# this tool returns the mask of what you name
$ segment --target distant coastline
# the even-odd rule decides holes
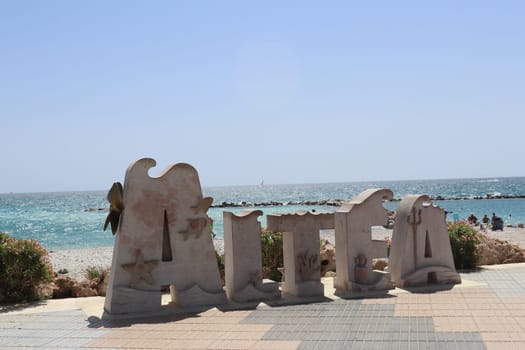
[[[287,205],[296,206],[302,205],[311,206],[340,206],[349,200],[336,199],[334,200],[328,199],[330,200],[324,200],[314,201],[308,200],[300,201],[278,202],[273,201],[267,202],[257,202],[255,203],[244,201],[236,203],[230,202],[224,202],[217,204],[212,204],[211,207],[214,208],[243,207],[259,207],[282,206],[289,206]],[[458,197],[429,196],[430,200],[444,201],[447,200],[480,200],[503,199],[525,199],[525,194],[515,195],[502,195],[486,194],[488,195],[480,196]],[[390,201],[401,201],[402,198],[394,198]],[[88,210],[100,210],[103,208],[90,208]]]
[[[308,200],[298,201],[278,202],[274,201],[262,202],[251,202],[247,201],[235,202],[222,202],[218,204],[212,204],[209,208],[230,208],[253,207],[291,206],[340,206],[344,203],[350,200],[336,199],[328,199],[326,200]],[[483,196],[467,196],[459,197],[429,196],[429,200],[434,201],[450,201],[473,200],[484,200],[507,199],[525,199],[525,194],[514,195],[488,194]],[[107,211],[108,207],[100,207],[98,208],[86,208],[82,211]],[[397,202],[402,200],[402,198],[393,198],[391,202]]]

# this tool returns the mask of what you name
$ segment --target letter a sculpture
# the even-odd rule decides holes
[[[119,206],[119,218],[115,219],[115,215],[110,219],[112,226],[117,225],[110,280],[105,301],[105,311],[112,314],[158,311],[161,307],[161,286],[170,285],[172,303],[178,306],[217,305],[227,302],[220,278],[208,221],[207,211],[213,198],[203,198],[199,178],[196,170],[190,165],[182,163],[176,164],[167,169],[158,177],[153,178],[148,175],[148,170],[157,164],[153,159],[145,158],[132,163],[126,173],[122,194],[122,201]],[[116,197],[114,192],[110,197]]]
[[[455,268],[449,239],[444,210],[436,206],[431,205],[427,195],[409,195],[402,200],[396,213],[389,263],[389,270],[396,286],[403,287],[437,283],[442,284],[454,284],[461,283],[461,279]]]

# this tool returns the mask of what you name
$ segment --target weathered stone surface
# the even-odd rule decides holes
[[[450,284],[461,283],[461,279],[455,268],[448,233],[444,210],[431,204],[427,195],[411,195],[406,197],[401,201],[397,210],[393,233],[388,269],[391,273],[393,280],[398,287],[402,287],[434,283]]]
[[[105,302],[105,311],[115,314],[160,310],[160,291],[162,286],[170,285],[172,303],[182,306],[217,305],[227,301],[221,282],[211,235],[207,210],[211,204],[212,198],[203,198],[198,173],[191,165],[182,163],[171,166],[158,177],[150,177],[148,171],[157,163],[152,159],[145,158],[132,163],[126,173],[123,189],[123,207],[115,238],[115,245],[110,279]],[[191,293],[190,290],[199,290],[199,293]]]
[[[329,213],[315,213],[302,211],[292,214],[273,214],[267,215],[267,228],[271,231],[283,232],[283,243],[284,277],[283,292],[300,297],[324,296],[324,287],[320,280],[321,263],[320,258],[320,229],[334,229],[334,223],[333,214]]]
[[[336,289],[336,294],[343,294],[373,290],[388,290],[394,288],[388,272],[372,270],[372,261],[376,258],[382,258],[387,256],[387,248],[385,240],[372,240],[372,226],[385,226],[388,221],[388,212],[383,206],[383,201],[393,199],[393,192],[387,189],[368,189],[361,193],[349,202],[345,203],[335,212],[335,232],[337,252],[336,266],[337,272],[334,285]]]
[[[263,280],[261,242],[261,226],[257,218],[262,215],[262,211],[258,210],[252,211],[245,211],[239,214],[235,214],[231,212],[224,212],[224,233],[225,263],[225,285],[228,298],[238,302],[268,300],[279,298],[280,294],[278,283],[270,280]]]

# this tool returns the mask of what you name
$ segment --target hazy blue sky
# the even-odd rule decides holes
[[[0,1],[0,119],[1,123],[0,192],[16,192],[108,189],[113,181],[123,181],[126,168],[135,159],[149,156],[158,160],[153,176],[172,163],[187,162],[197,167],[203,186],[269,183],[290,183],[473,177],[525,176],[525,1],[372,1],[365,5],[344,1],[294,2],[254,1]]]

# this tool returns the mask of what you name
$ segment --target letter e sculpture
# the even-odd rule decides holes
[[[372,270],[372,258],[382,258],[387,256],[387,246],[384,240],[372,240],[371,233],[371,226],[381,226],[387,223],[387,210],[382,206],[383,201],[392,199],[393,195],[390,189],[367,189],[349,202],[345,203],[335,212],[336,266],[336,275],[334,285],[336,289],[336,294],[341,295],[353,292],[359,292],[371,290],[385,290],[394,289],[388,272]]]

